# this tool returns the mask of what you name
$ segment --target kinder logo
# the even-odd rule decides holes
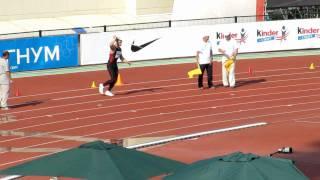
[[[239,40],[238,39],[238,33],[226,33],[218,32],[216,33],[217,45],[220,45],[221,40],[223,40],[227,37],[226,36],[230,34],[231,35],[231,39]]]
[[[302,40],[316,38],[320,38],[320,29],[318,28],[303,28],[299,27],[297,28],[298,40]]]
[[[283,41],[287,40],[288,35],[289,35],[288,31],[285,26],[282,26],[281,31],[281,35],[280,32],[277,30],[273,30],[271,29],[267,31],[263,30],[257,30],[257,42],[259,43],[263,42],[270,41],[278,40]]]
[[[240,38],[236,39],[237,42],[241,44],[245,44],[248,37],[248,33],[246,32],[244,28],[242,28],[240,32]]]
[[[229,33],[225,33],[217,32],[216,34],[216,38],[217,40],[221,40],[225,39],[225,36],[229,35]],[[231,33],[231,39],[237,39],[238,35],[238,33]]]
[[[278,31],[271,30],[267,31],[263,30],[257,30],[257,42],[259,43],[269,41],[271,41],[275,40],[278,35]]]

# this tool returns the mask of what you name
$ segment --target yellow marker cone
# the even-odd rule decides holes
[[[315,68],[315,67],[314,63],[311,63],[309,67],[310,70],[314,70]]]
[[[91,86],[91,88],[97,88],[95,81],[92,81]]]
[[[195,68],[197,69],[194,69],[188,72],[188,74],[189,78],[193,78],[195,75],[199,75],[202,74],[201,69],[199,68]]]
[[[124,85],[123,84],[120,74],[118,74],[118,76],[117,81],[115,85],[118,86]]]

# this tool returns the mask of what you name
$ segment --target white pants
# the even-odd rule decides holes
[[[9,84],[0,84],[0,103],[1,107],[7,107],[7,103],[9,95],[9,91],[10,87]]]
[[[222,61],[222,78],[223,86],[226,86],[235,87],[235,63],[237,62],[235,62],[230,66],[230,70],[228,74],[228,72],[224,66],[225,61]]]

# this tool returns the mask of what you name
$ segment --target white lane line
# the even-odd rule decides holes
[[[208,108],[200,108],[187,110],[171,112],[167,113],[158,114],[153,114],[135,117],[128,118],[111,121],[97,123],[79,126],[52,131],[47,133],[51,134],[61,132],[78,129],[83,128],[91,127],[101,125],[110,124],[119,122],[123,122],[127,121],[140,119],[145,118],[155,117],[157,116],[167,114],[165,115],[193,111],[207,109],[211,107],[206,107]],[[249,109],[243,110],[243,112],[248,111],[252,111],[259,110],[268,109],[276,107],[285,107],[288,105],[286,104],[282,105],[272,106],[266,107]],[[30,137],[32,137],[35,135],[29,135],[31,136],[26,136],[22,137],[14,138],[7,140],[0,141],[0,143],[6,142],[23,139]],[[239,111],[237,110],[235,111],[225,112],[221,113],[217,113],[213,114],[215,116],[220,115],[225,115],[229,114],[236,113]],[[167,123],[167,122],[184,120],[185,118],[182,118],[177,120],[175,119],[168,121],[164,121],[153,123],[150,124],[158,124]],[[303,105],[316,103],[320,102],[320,101],[314,101],[316,102],[311,101],[313,102],[297,103],[294,105]],[[128,129],[132,127],[123,127],[125,128],[114,129],[109,131],[109,132],[116,131],[124,129]],[[133,127],[141,127],[147,125],[145,124],[141,125],[137,125]],[[198,118],[209,116],[207,115],[203,115],[205,116],[194,116]],[[226,107],[231,106],[233,105],[225,105],[220,107]],[[309,96],[305,96],[304,97],[300,97],[300,98],[311,97]],[[291,98],[284,98],[280,100],[289,99]],[[238,103],[241,104],[248,104],[246,103]],[[253,104],[257,102],[252,102]],[[212,114],[209,114],[210,117]],[[274,100],[270,100],[268,101],[272,101]],[[264,102],[266,101],[262,101],[260,102]],[[188,118],[190,117],[186,118],[186,119],[190,119]],[[190,118],[193,119],[193,117]],[[316,96],[318,95],[313,95]],[[276,99],[279,100],[281,99]]]
[[[262,126],[267,125],[267,123],[263,122],[259,123],[249,124],[244,125],[231,127],[227,128],[218,129],[210,131],[203,132],[186,135],[169,139],[157,141],[151,144],[151,143],[142,144],[126,147],[129,149],[135,149],[142,148],[147,146],[151,146],[152,144],[156,144],[173,141],[182,140],[190,138],[208,135],[226,132],[248,128],[250,128]],[[47,154],[43,154],[34,156],[27,158],[22,159],[14,161],[12,161],[8,163],[1,164],[0,167],[2,166],[20,162],[22,161],[26,161],[31,159],[38,158],[48,155],[53,154],[55,153],[45,153]],[[23,176],[11,176],[0,180],[7,180],[7,178],[9,178],[8,180],[12,179],[13,178],[18,178]],[[59,152],[54,152],[57,153],[62,151],[57,151]]]
[[[175,131],[184,129],[188,129],[196,127],[210,125],[214,123],[210,122],[209,123],[205,123],[193,125],[180,127],[157,131],[153,131],[149,133],[144,133],[128,137],[126,138],[136,138],[148,136],[153,135],[153,136],[157,136],[157,134],[167,132]],[[314,116],[299,118],[291,120],[283,120],[276,122],[279,123],[280,123],[292,121],[299,122],[304,122],[299,120],[307,119],[316,118],[317,118],[320,116],[318,115],[316,116]],[[251,117],[248,119],[254,119],[257,117]],[[277,114],[275,115],[280,115],[278,114]],[[262,117],[267,117],[265,116],[264,116]],[[274,124],[274,122],[271,123]],[[260,116],[259,118],[261,118]]]
[[[83,136],[83,137],[99,135],[112,132],[125,130],[143,127],[156,125],[165,124],[176,122],[193,119],[198,118],[210,117],[220,115],[224,113],[214,113],[216,114],[211,114],[198,116],[194,116],[182,118],[175,119],[157,122],[132,126],[123,127],[121,128],[103,131],[95,133],[88,135]],[[232,122],[247,119],[247,118],[251,119],[251,116],[248,117],[247,117],[236,119],[224,120],[207,123],[207,125],[210,124],[214,124],[228,122]],[[261,108],[248,109],[244,111],[252,111],[270,109],[284,107],[285,107],[285,105],[281,105],[279,106],[273,106]],[[320,101],[316,101],[318,102],[314,102],[302,103],[298,105],[312,104],[316,103],[320,103]],[[276,114],[285,114],[291,111],[283,111],[285,112],[277,113],[273,113]],[[228,112],[223,114],[231,114],[236,112],[238,111],[233,111],[235,112]],[[298,111],[294,111],[297,112],[305,112],[305,110],[300,110]],[[258,115],[260,116],[252,116],[255,118],[261,117],[263,116]],[[270,114],[268,114],[264,116],[269,116],[272,114],[268,113]],[[320,109],[320,108],[316,108],[316,109]],[[154,132],[155,131],[151,132],[154,133]]]
[[[217,94],[199,94],[201,95],[183,96],[179,97],[169,98],[154,100],[144,101],[131,103],[127,103],[109,106],[105,106],[90,108],[82,109],[71,111],[67,111],[59,113],[45,114],[45,115],[29,117],[27,118],[18,119],[13,122],[6,122],[9,123],[15,123],[33,119],[41,118],[46,117],[50,117],[69,114],[96,110],[107,109],[111,107],[120,107],[132,105],[143,104],[149,103],[166,101],[173,100],[190,98],[208,96],[215,95]],[[283,94],[301,92],[305,92],[317,90],[320,89],[311,88],[313,89],[306,89],[298,91],[291,91],[272,93],[257,94],[246,96],[241,96],[216,99],[214,99],[214,101],[223,100],[236,99],[238,99],[250,97],[256,97],[258,96]],[[164,106],[160,106],[161,107],[172,107],[181,105],[185,105],[197,103],[209,102],[213,101],[213,100],[208,100],[204,101],[197,101],[182,103],[172,104]],[[293,87],[303,85],[311,85],[320,84],[320,83],[307,83],[305,84],[298,84],[286,86],[278,86],[267,88],[269,89],[273,89],[273,88],[277,89],[281,87]],[[103,114],[105,115],[103,116],[111,114],[116,114],[128,112],[128,110],[124,111],[121,111]],[[159,106],[155,106],[155,107],[139,109],[137,110],[139,111],[147,109],[149,110],[153,109],[157,109]],[[67,120],[65,121],[57,121],[51,123],[68,122],[68,120]],[[48,123],[43,123],[39,125],[48,125]],[[222,94],[226,94],[229,92],[223,92],[225,93],[220,93]],[[99,115],[94,116],[98,118]],[[88,116],[91,117],[93,116]]]
[[[47,95],[64,93],[71,92],[79,91],[92,90],[91,88],[82,88],[80,89],[75,89],[60,91],[51,92],[45,93],[33,94],[24,96],[14,97],[8,98],[11,99],[17,99],[29,97],[42,96]],[[133,82],[129,84],[126,84],[126,86],[146,84],[152,83],[165,82],[176,81],[183,80],[187,80],[190,78],[185,78],[185,77],[183,78],[167,79],[151,81],[139,82]],[[261,71],[254,71],[257,72],[261,73],[268,72],[274,72],[294,70],[303,69],[307,69],[307,67],[300,67],[296,68],[290,68],[280,69],[276,69]],[[244,74],[248,74],[248,72],[239,72],[241,73],[237,73],[237,75]],[[219,75],[217,75],[217,77],[222,77]]]
[[[262,78],[271,77],[287,76],[294,75],[308,74],[319,73],[314,71],[312,72],[295,73],[287,74],[271,75],[261,76],[253,77],[239,78],[237,81],[252,79]],[[96,93],[91,93],[93,94],[79,95],[66,97],[60,98],[51,99],[54,101],[64,100],[71,99],[87,97],[92,96],[97,96],[100,94]],[[182,85],[191,85],[196,83],[188,83],[186,84],[175,85],[159,86],[153,88],[161,88],[174,87],[178,86],[178,87]],[[151,88],[143,88],[139,89],[135,89],[131,90],[119,91],[119,93],[123,92],[127,92],[139,90],[149,89]],[[222,81],[217,81],[220,82]],[[262,81],[261,83],[263,83]]]
[[[260,123],[244,124],[246,125],[235,126],[227,128],[218,129],[207,131],[189,134],[187,135],[183,135],[176,137],[168,138],[156,141],[140,144],[135,145],[127,147],[127,148],[132,149],[136,149],[140,148],[153,146],[159,144],[163,144],[168,143],[173,141],[177,141],[189,139],[192,139],[204,136],[220,133],[227,132],[244,129],[249,128],[258,127],[267,125],[267,123],[265,122],[258,122]]]
[[[140,91],[152,89],[159,89],[173,87],[178,87],[190,85],[194,85],[196,83],[186,83],[182,84],[168,85],[154,87],[150,87],[134,89],[127,90],[121,91],[117,91],[115,95],[127,92],[130,93],[132,91]],[[51,99],[54,101],[58,101],[71,99],[84,97],[93,96],[100,96],[105,98],[106,97],[99,94],[95,93],[91,93],[93,94],[79,95],[67,97]],[[127,97],[123,97],[121,98],[116,98],[118,99],[129,98]],[[155,93],[151,93],[147,95],[153,95],[157,93]],[[132,97],[136,97],[134,96],[129,96]],[[142,95],[141,95],[139,96],[144,96]]]
[[[22,113],[32,112],[44,110],[53,109],[64,107],[74,106],[79,105],[94,103],[101,102],[115,101],[121,99],[129,99],[133,98],[140,97],[150,96],[167,94],[174,93],[192,91],[200,91],[197,89],[191,88],[193,89],[188,89],[172,91],[163,92],[146,94],[130,96],[126,97],[112,98],[111,99],[105,98],[105,99],[89,101],[74,103],[65,104],[61,105],[51,106],[35,109],[26,110],[13,112],[5,113],[0,114],[1,115],[10,115]],[[301,80],[320,79],[320,77],[316,77],[312,78],[304,78],[296,79],[298,78],[292,79],[278,80],[274,81],[270,81],[262,82],[263,83],[270,83],[285,82],[290,81],[290,82],[298,80]],[[237,90],[237,92],[244,92],[253,90],[266,89],[274,88],[275,87],[272,87],[268,88],[258,88],[243,90]],[[214,93],[217,94],[223,94],[227,92],[220,92],[218,93]],[[182,86],[184,84],[179,84],[179,86]],[[288,87],[288,85],[286,86],[280,86],[283,87]]]
[[[320,108],[311,108],[313,109],[308,109],[293,111],[287,111],[279,113],[271,113],[261,115],[251,116],[235,119],[225,120],[227,121],[212,122],[200,124],[199,124],[195,126],[200,126],[214,124],[220,123],[237,121],[249,119],[254,119],[264,117],[274,116],[277,115],[290,114],[300,112],[305,112],[319,110]],[[30,148],[45,145],[51,144],[64,141],[66,140],[54,140],[56,141],[51,141],[44,143],[40,143],[33,145],[21,148],[22,149]],[[8,165],[26,160],[31,159],[32,159],[37,156],[34,156],[29,158],[13,161],[6,163],[0,164],[0,168],[2,166]],[[99,132],[82,136],[80,137],[85,137],[97,135],[106,133],[106,131],[102,131],[104,132]],[[212,117],[215,114],[211,114]],[[1,154],[5,153],[7,152],[2,152]],[[43,154],[45,155],[40,155],[43,156],[48,154]],[[207,117],[210,115],[206,115]],[[197,118],[199,117],[194,117]],[[184,127],[179,127],[182,128]]]
[[[130,138],[141,137],[147,135],[154,135],[154,134],[166,132],[179,130],[183,129],[187,129],[191,128],[196,127],[207,125],[213,124],[211,123],[201,123],[203,124],[199,124],[190,126],[186,126],[178,128],[174,128],[161,131],[156,131],[156,132],[140,134],[139,135],[128,137]],[[22,159],[14,161],[11,161],[7,163],[0,164],[0,168],[2,166],[4,166],[17,163],[24,161],[30,160],[32,159],[41,157],[52,154],[53,153],[47,153],[49,154],[45,154],[34,156],[27,158]],[[319,117],[317,114],[316,116],[312,116],[290,120],[291,121],[302,122],[304,122],[299,120],[314,118],[318,118]],[[320,109],[320,108],[316,108],[318,109],[311,109],[311,111]],[[257,118],[255,117],[251,117],[251,119]],[[286,112],[286,114],[288,113],[290,112]],[[262,116],[265,117],[267,116]],[[24,147],[27,148],[29,147]],[[283,114],[282,112],[281,114]],[[277,113],[276,115],[278,115]],[[306,122],[308,122],[307,120]]]
[[[294,121],[300,123],[305,123],[316,124],[320,124],[320,122],[318,121],[302,121],[298,120],[300,121]],[[318,115],[317,117],[319,117]]]

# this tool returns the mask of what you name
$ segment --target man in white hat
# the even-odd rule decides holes
[[[209,40],[209,36],[207,35],[202,38],[202,42],[201,45],[196,52],[196,61],[200,68],[202,73],[198,77],[198,87],[202,89],[203,87],[203,75],[205,70],[207,71],[208,81],[208,88],[214,88],[214,86],[212,80],[212,65],[213,59],[212,46],[210,41]]]
[[[237,42],[233,39],[231,39],[231,33],[230,33],[226,36],[225,37],[225,41],[224,41],[220,43],[218,51],[221,53],[222,53],[222,77],[223,85],[224,87],[228,87],[235,88],[236,81],[235,78],[235,63],[236,57],[238,53],[238,47]]]

